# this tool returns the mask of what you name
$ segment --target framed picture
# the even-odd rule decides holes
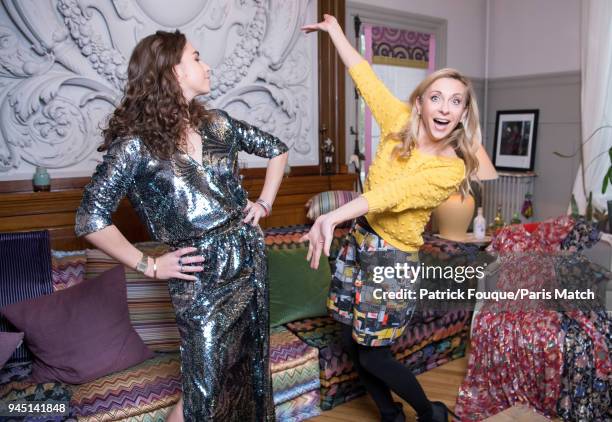
[[[530,171],[534,170],[536,142],[539,110],[518,110],[498,111],[496,117],[494,151],[493,152],[493,162],[496,168],[500,170],[519,171]]]

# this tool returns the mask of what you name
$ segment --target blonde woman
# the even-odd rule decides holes
[[[332,317],[343,324],[342,339],[358,371],[361,380],[376,403],[383,421],[405,421],[401,403],[393,403],[391,390],[415,408],[419,421],[447,421],[449,410],[442,402],[430,402],[412,372],[393,358],[390,347],[403,332],[411,317],[417,301],[408,299],[391,300],[380,297],[380,289],[391,292],[417,289],[419,281],[400,276],[381,278],[375,267],[393,267],[397,263],[418,267],[418,250],[423,242],[421,235],[433,209],[458,190],[465,196],[469,191],[469,179],[476,174],[478,163],[474,154],[481,140],[476,100],[471,82],[454,69],[442,69],[430,75],[418,85],[406,103],[394,97],[376,76],[369,65],[350,44],[333,15],[324,15],[324,21],[302,27],[305,32],[323,31],[328,33],[350,74],[381,128],[381,141],[367,178],[363,195],[334,211],[319,217],[304,239],[309,241],[308,259],[312,268],[317,268],[322,251],[328,256],[335,225],[356,218],[355,225],[342,246],[331,285],[327,306]]]

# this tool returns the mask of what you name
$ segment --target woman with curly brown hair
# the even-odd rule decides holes
[[[167,280],[181,337],[183,398],[168,418],[173,420],[208,421],[268,421],[274,419],[268,352],[269,346],[267,272],[263,237],[257,221],[269,214],[281,181],[287,157],[287,146],[278,139],[219,110],[208,110],[195,98],[210,91],[209,66],[199,60],[199,54],[180,32],[158,32],[138,42],[130,58],[124,96],[109,120],[100,151],[107,151],[85,189],[76,220],[76,233],[122,263],[152,278]],[[111,214],[126,194],[146,225],[152,238],[169,246],[171,251],[157,258],[148,257],[133,246],[112,223]],[[270,158],[261,196],[255,203],[248,201],[238,173],[237,157],[240,150]]]

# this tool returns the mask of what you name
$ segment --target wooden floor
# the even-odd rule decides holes
[[[433,401],[443,401],[450,409],[454,409],[454,407],[459,387],[465,376],[467,365],[467,357],[449,362],[446,364],[417,376],[429,399]],[[321,416],[308,420],[315,422],[380,422],[380,417],[375,405],[369,396],[366,395],[334,408],[329,411],[324,411]],[[410,406],[404,402],[404,409],[407,422],[416,421],[416,415]],[[398,397],[393,395],[397,401],[403,401]]]
[[[450,409],[454,409],[458,391],[466,373],[467,363],[467,356],[451,362],[417,376],[428,397],[432,401],[443,401]],[[365,395],[328,411],[324,411],[322,415],[308,420],[314,422],[380,422],[380,417],[375,405],[369,396]],[[513,407],[497,415],[487,419],[486,422],[551,422],[527,407]],[[406,422],[412,422],[416,420],[416,414],[409,405],[394,395],[395,399],[404,403],[404,410],[406,417]]]

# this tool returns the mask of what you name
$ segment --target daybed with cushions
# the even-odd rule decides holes
[[[51,251],[44,248],[45,232],[39,232],[36,247],[32,248],[32,240],[14,233],[9,238],[15,242],[9,244],[5,235],[0,234],[3,251],[24,247],[37,257],[18,268],[13,264],[9,272],[4,260],[13,259],[0,251],[0,307],[32,298],[56,295],[111,278],[125,280],[124,307],[119,306],[112,312],[120,314],[125,307],[130,327],[123,327],[127,338],[134,340],[131,329],[146,347],[133,340],[131,359],[140,361],[123,362],[117,370],[97,376],[94,363],[101,361],[111,368],[117,361],[107,362],[102,355],[82,365],[86,376],[96,376],[79,383],[32,381],[29,374],[37,372],[38,359],[25,354],[13,358],[0,372],[0,400],[46,400],[70,401],[70,416],[87,421],[117,420],[148,421],[161,421],[180,396],[179,336],[165,282],[146,279],[139,273],[121,266],[98,250],[74,251]],[[266,230],[266,239],[270,271],[271,335],[270,354],[277,421],[304,420],[364,393],[350,362],[337,337],[338,324],[326,316],[325,300],[330,278],[330,267],[322,265],[317,272],[309,270],[305,258],[307,248],[298,239],[308,230],[306,225]],[[463,310],[445,313],[431,312],[416,314],[409,328],[394,346],[394,351],[399,359],[419,373],[464,355],[471,314]],[[74,350],[75,337],[88,330],[81,324],[74,324],[75,314],[62,317],[72,322],[58,332]],[[151,242],[136,244],[140,249],[152,255],[163,253],[163,246]],[[337,229],[335,244],[336,248],[348,228]],[[40,342],[36,335],[25,331],[25,344],[30,345],[30,337]],[[103,330],[105,325],[89,314],[98,331]],[[92,344],[82,339],[81,347],[91,353]],[[65,308],[76,313],[78,306],[63,302]],[[3,283],[8,278],[23,281],[20,285]],[[45,352],[35,347],[33,351],[45,357]],[[51,356],[50,360],[62,361],[63,356]],[[107,352],[106,348],[98,346],[99,354]],[[62,315],[53,317],[61,325]],[[47,302],[45,312],[53,313]],[[19,331],[14,326],[2,330]],[[428,247],[439,248],[433,241]],[[67,374],[70,368],[59,368]],[[120,293],[120,289],[107,289]],[[49,318],[40,316],[47,323]]]

